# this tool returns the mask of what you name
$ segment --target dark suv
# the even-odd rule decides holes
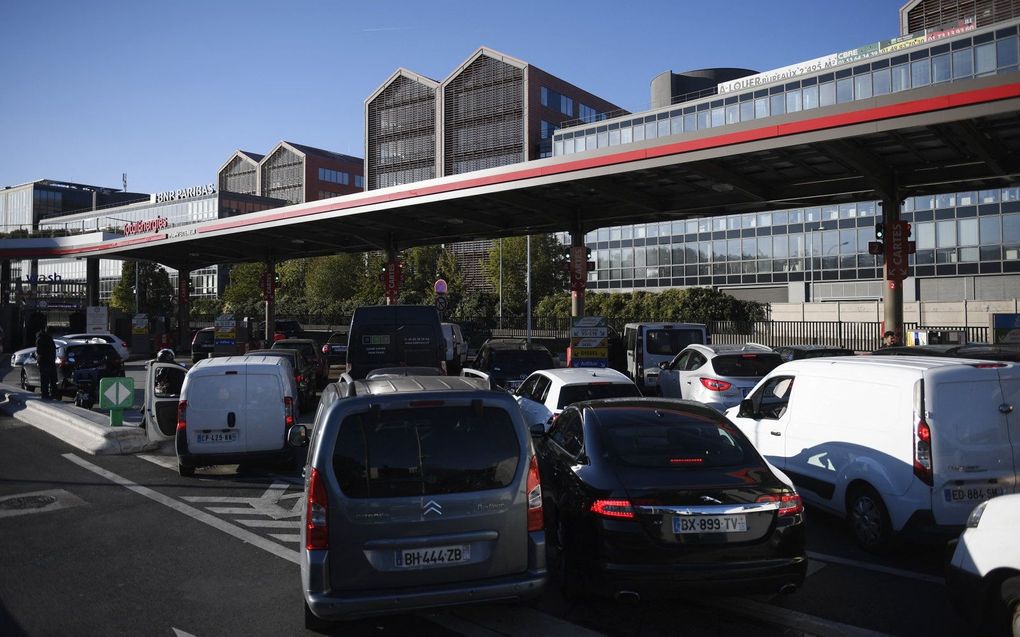
[[[215,327],[207,327],[196,331],[193,337],[191,345],[191,353],[192,363],[195,363],[213,355],[215,343],[214,336]]]
[[[246,355],[267,356],[276,356],[286,359],[290,364],[294,372],[294,376],[299,395],[299,411],[306,411],[314,407],[316,391],[315,378],[316,371],[312,363],[307,360],[297,349],[280,348],[249,350]]]
[[[329,372],[329,366],[326,358],[321,352],[315,341],[311,339],[288,338],[280,340],[274,342],[271,348],[272,350],[281,349],[292,349],[298,351],[313,368],[317,388],[324,386],[328,382]]]
[[[100,377],[124,376],[123,360],[115,348],[107,343],[100,343],[70,341],[56,348],[57,383],[60,394],[73,396],[77,389],[74,380],[74,371],[81,369],[101,369]],[[37,359],[32,355],[21,368],[21,388],[31,391],[40,386],[40,373]]]
[[[513,392],[532,372],[541,369],[551,369],[556,367],[555,359],[546,347],[528,342],[524,339],[488,339],[481,347],[471,367],[462,371],[462,376],[483,378],[489,380],[492,389],[500,388]]]

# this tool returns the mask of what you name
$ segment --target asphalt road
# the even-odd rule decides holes
[[[296,473],[281,474],[259,467],[230,466],[198,470],[195,478],[179,478],[173,455],[91,457],[40,431],[7,418],[0,418],[0,617],[0,634],[282,635],[304,632],[297,559],[301,479]],[[943,546],[904,546],[881,559],[855,547],[843,522],[820,511],[808,509],[809,577],[801,590],[791,595],[725,599],[696,599],[628,605],[605,600],[567,604],[553,580],[544,596],[533,604],[471,607],[359,622],[345,627],[337,634],[496,635],[577,635],[592,631],[617,635],[965,635],[973,633],[953,611],[942,581]],[[142,366],[131,363],[128,372],[143,387]],[[0,368],[9,383],[18,376]]]

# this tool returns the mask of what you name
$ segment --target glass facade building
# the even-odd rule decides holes
[[[589,274],[589,288],[599,291],[625,291],[683,286],[744,288],[738,296],[773,302],[882,298],[882,259],[868,253],[868,242],[875,240],[875,224],[882,219],[878,202],[864,201],[856,203],[603,228],[587,234],[586,243],[592,250],[597,269]],[[643,113],[557,131],[553,138],[553,154],[561,156],[668,136],[680,142],[686,133],[818,108],[945,82],[1018,71],[1018,25],[1014,21],[919,45],[792,81],[693,100]],[[1007,188],[907,198],[902,208],[902,218],[911,223],[918,252],[910,258],[919,298],[926,300],[959,300],[959,281],[970,275],[1020,273],[1020,189]],[[1016,280],[1005,290],[1000,282],[971,282],[970,298],[1012,298]],[[570,243],[565,232],[560,241]]]

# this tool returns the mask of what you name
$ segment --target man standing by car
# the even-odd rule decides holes
[[[895,333],[891,330],[885,332],[883,336],[882,343],[883,348],[887,347],[891,347],[900,345]]]
[[[40,377],[40,388],[43,399],[47,399],[53,396],[59,398],[56,374],[56,347],[49,328],[43,328],[37,333],[36,346],[36,357],[38,362]]]

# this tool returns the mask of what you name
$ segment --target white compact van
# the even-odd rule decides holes
[[[664,362],[668,363],[689,344],[709,344],[707,325],[696,323],[627,323],[624,328],[624,340],[626,348],[626,368],[624,372],[635,382],[645,395],[653,395],[659,392],[659,365]]]
[[[767,459],[792,479],[806,502],[848,518],[859,544],[876,552],[888,546],[894,533],[943,536],[961,532],[973,507],[987,499],[1017,491],[1017,470],[1020,460],[1020,370],[1019,364],[959,359],[904,356],[800,359],[782,365],[763,378],[742,403],[725,413],[747,435]]]
[[[189,370],[184,381],[178,406],[175,442],[180,476],[193,475],[196,467],[261,460],[293,462],[294,454],[286,439],[288,430],[295,422],[295,398],[297,390],[291,365],[281,357],[252,355],[205,359]]]

